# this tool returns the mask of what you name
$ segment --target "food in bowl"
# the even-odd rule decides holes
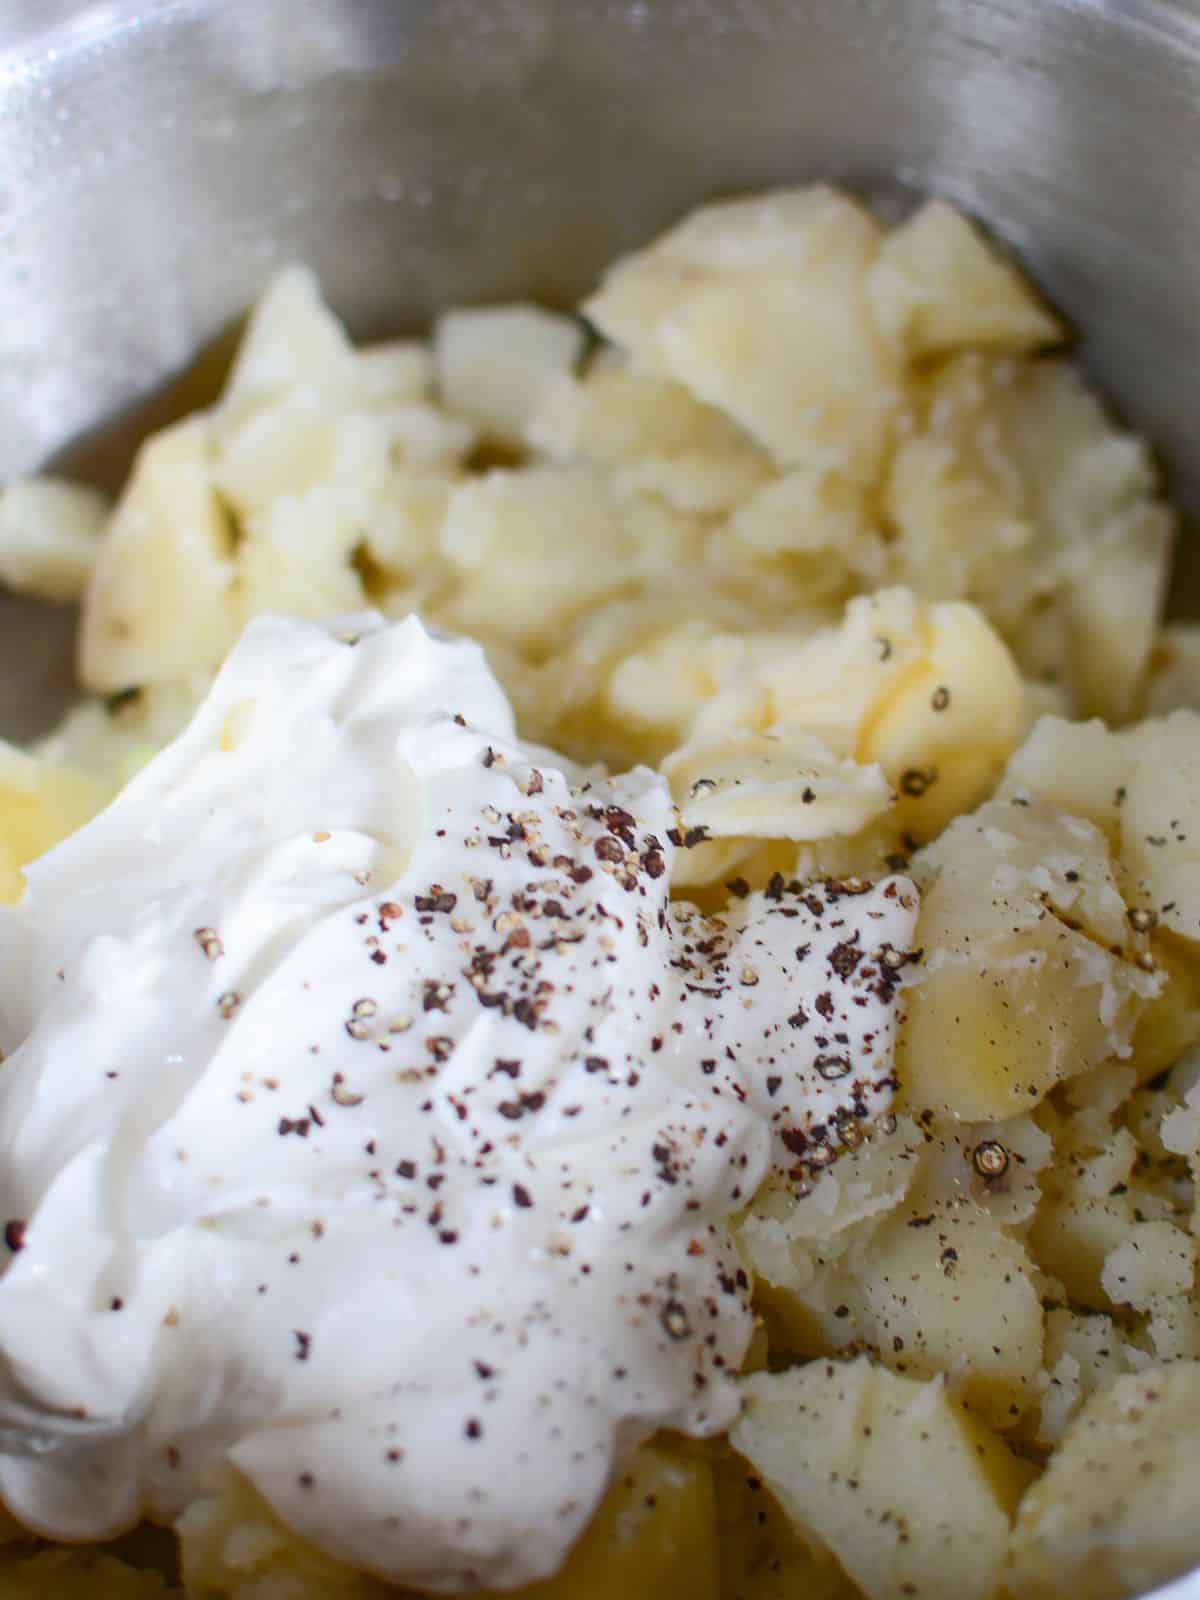
[[[0,1099],[7,1268],[0,1284],[0,1493],[13,1516],[5,1592],[162,1593],[168,1580],[114,1540],[143,1519],[176,1530],[185,1593],[242,1599],[498,1587],[769,1596],[802,1587],[827,1596],[1134,1594],[1200,1560],[1187,1501],[1200,1386],[1192,1227],[1200,1146],[1200,888],[1192,884],[1200,696],[1194,629],[1162,626],[1173,526],[1144,445],[1118,428],[1061,353],[1065,331],[1012,266],[961,214],[935,200],[889,231],[849,197],[820,187],[709,206],[610,271],[578,320],[526,305],[447,312],[427,342],[353,348],[303,268],[281,272],[256,308],[219,403],[147,440],[118,504],[48,478],[10,486],[0,501],[0,572],[34,594],[82,598],[79,669],[88,697],[36,751],[3,751],[0,833],[8,901]]]

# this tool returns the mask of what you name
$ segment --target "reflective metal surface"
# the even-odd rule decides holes
[[[141,0],[2,0],[0,37],[0,474],[34,467],[163,384],[250,299],[274,262],[308,259],[359,334],[418,327],[440,303],[522,293],[571,301],[607,261],[695,203],[717,193],[831,175],[879,194],[935,189],[968,206],[1017,244],[1050,297],[1085,330],[1084,356],[1130,420],[1160,445],[1177,497],[1200,509],[1200,0]],[[0,729],[28,726],[48,707],[66,633],[39,620],[31,631],[0,608]]]

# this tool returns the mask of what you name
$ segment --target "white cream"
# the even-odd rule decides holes
[[[730,1424],[752,1318],[724,1219],[750,1196],[772,1164],[819,1166],[889,1101],[896,987],[913,932],[917,897],[908,883],[784,886],[744,896],[721,921],[667,903],[676,821],[665,782],[647,770],[591,781],[515,741],[511,711],[476,646],[373,617],[352,619],[356,644],[317,624],[263,618],[249,627],[191,726],[101,816],[28,870],[29,893],[2,921],[6,1003],[0,1022],[0,1222],[8,1220],[9,1262],[0,1294],[0,1495],[30,1525],[60,1539],[108,1537],[145,1513],[173,1517],[217,1465],[231,1458],[286,1520],[336,1556],[396,1580],[447,1590],[519,1584],[554,1570],[585,1523],[621,1454],[660,1425],[706,1435]]]

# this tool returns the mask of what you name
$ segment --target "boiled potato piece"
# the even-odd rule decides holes
[[[35,1596],[52,1596],[54,1600],[166,1600],[177,1593],[159,1573],[138,1569],[101,1551],[58,1549],[43,1552],[0,1567],[0,1600],[29,1600]]]
[[[360,347],[356,352],[356,390],[363,405],[372,409],[430,400],[435,379],[433,351],[427,345],[415,340],[396,340]]]
[[[952,358],[934,369],[920,386],[917,425],[898,447],[884,484],[883,509],[895,533],[895,577],[931,598],[961,597],[981,605],[1015,651],[1026,673],[1068,683],[1077,713],[1120,721],[1133,713],[1142,692],[1162,608],[1173,532],[1173,516],[1156,497],[1156,478],[1144,444],[1116,430],[1072,366],[1064,362],[988,358],[976,352]]]
[[[714,1472],[717,1493],[721,1600],[860,1600],[860,1591],[831,1556],[805,1542],[753,1469],[730,1449],[718,1452]]]
[[[516,1591],[525,1600],[611,1600],[615,1593],[633,1600],[658,1600],[673,1589],[697,1600],[718,1600],[719,1588],[716,1506],[711,1463],[704,1455],[665,1444],[645,1444],[619,1472],[599,1511],[555,1578]]]
[[[878,325],[916,360],[970,348],[1017,354],[1062,342],[1066,332],[1056,318],[1038,301],[1027,279],[959,211],[941,200],[931,200],[887,236],[867,279],[871,303]]]
[[[1158,636],[1151,659],[1144,710],[1148,716],[1163,716],[1178,709],[1200,709],[1200,623],[1173,623],[1162,629]]]
[[[1164,1295],[1153,1300],[1148,1308],[1150,1313],[1145,1326],[1144,1338],[1157,1361],[1163,1362],[1200,1360],[1200,1307],[1193,1293],[1189,1292]]]
[[[1192,942],[1200,941],[1200,714],[1179,710],[1164,720],[1142,725],[1131,738],[1137,749],[1137,763],[1128,782],[1122,813],[1122,857],[1139,893],[1138,899],[1155,913],[1161,926]]]
[[[945,1378],[951,1391],[981,1422],[1008,1430],[1038,1399],[1037,1377],[1043,1361],[1043,1313],[1028,1254],[1022,1242],[976,1207],[916,1203],[912,1196],[875,1226],[862,1222],[827,1240],[789,1249],[788,1256],[760,1249],[753,1254],[780,1279],[762,1292],[761,1303],[774,1329],[774,1347],[805,1358],[865,1348],[889,1370],[915,1378]]]
[[[537,651],[555,638],[574,615],[610,596],[635,587],[636,531],[603,477],[587,468],[545,466],[521,472],[495,470],[458,486],[451,496],[441,534],[441,546],[463,585],[450,607],[453,623],[467,631],[509,638],[514,644]]]
[[[380,487],[364,532],[363,547],[387,584],[416,582],[429,577],[440,566],[438,541],[456,479],[443,472],[396,470],[388,473]]]
[[[1149,1311],[1160,1301],[1188,1295],[1192,1290],[1195,1271],[1195,1242],[1186,1231],[1165,1220],[1135,1222],[1126,1238],[1107,1255],[1101,1273],[1101,1285],[1113,1305],[1128,1306],[1140,1311]]]
[[[1048,1310],[1045,1321],[1044,1372],[1040,1380],[1042,1394],[1036,1440],[1046,1447],[1057,1445],[1072,1420],[1088,1397],[1132,1368],[1129,1351],[1121,1333],[1110,1316],[1100,1313],[1083,1314],[1061,1306]]]
[[[177,678],[218,666],[235,640],[237,623],[231,592],[233,573],[231,531],[211,480],[212,431],[208,419],[201,415],[162,431],[144,444],[101,544],[85,598],[79,644],[79,674],[85,687],[102,692]]]
[[[361,525],[335,487],[318,485],[301,494],[280,496],[260,515],[252,519],[237,553],[237,580],[232,597],[239,626],[260,613],[274,611],[296,616],[326,617],[360,610],[367,602],[362,580],[351,560],[361,532]]]
[[[1034,1381],[1043,1356],[1043,1313],[1023,1243],[970,1206],[926,1209],[912,1196],[867,1244],[856,1276],[857,1300],[863,1311],[868,1341],[890,1368],[923,1378],[945,1374],[951,1387],[975,1415],[995,1427],[1008,1428],[1035,1398]]]
[[[1129,928],[1105,838],[1093,825],[1035,802],[993,801],[955,822],[913,863],[923,894],[917,940],[925,952],[921,978],[908,993],[907,1019],[898,1036],[897,1069],[905,1106],[967,1120],[1003,1119],[1030,1109],[1058,1081],[1082,1072],[1112,1055],[1129,1055],[1134,1026],[1145,1003],[1160,991],[1161,979],[1126,957]]]
[[[24,880],[20,869],[81,826],[109,801],[112,787],[74,766],[36,759],[0,741],[0,902],[16,902],[24,891]]]
[[[444,406],[479,426],[486,437],[514,446],[523,442],[527,426],[537,411],[546,385],[555,377],[573,371],[583,351],[585,332],[576,320],[526,303],[451,311],[437,320],[432,338],[437,389]]]
[[[527,430],[529,441],[556,461],[588,461],[610,469],[619,492],[658,495],[684,513],[719,514],[736,506],[769,478],[769,463],[763,452],[725,414],[699,401],[679,383],[642,373],[596,366],[581,380],[563,376],[551,381]]]
[[[634,1600],[656,1600],[674,1584],[699,1600],[718,1600],[716,1508],[711,1461],[699,1451],[666,1443],[641,1446],[619,1471],[600,1508],[556,1577],[516,1590],[523,1600],[605,1600],[616,1591]],[[209,1495],[192,1503],[177,1524],[185,1583],[192,1594],[259,1593],[250,1586],[261,1583],[264,1597],[274,1593],[267,1585],[274,1581],[289,1600],[382,1600],[396,1589],[330,1559],[283,1525],[242,1476],[229,1470]]]
[[[1117,430],[1071,364],[1056,361],[1022,364],[1011,378],[1001,378],[992,392],[995,415],[1017,468],[1023,473],[1038,522],[1059,552],[1057,559],[1066,579],[1062,592],[1067,625],[1064,667],[1075,691],[1078,713],[1119,721],[1131,716],[1141,695],[1165,596],[1174,531],[1174,514],[1156,497],[1158,481],[1145,443]]]
[[[926,1160],[926,1137],[914,1122],[906,1118],[889,1118],[868,1127],[867,1137],[857,1149],[847,1151],[804,1192],[778,1176],[764,1183],[736,1224],[740,1253],[757,1278],[781,1288],[805,1287],[815,1276],[818,1256],[839,1260],[853,1244],[866,1237],[909,1192]]]
[[[1169,512],[1163,507],[1134,508],[1106,525],[1089,547],[1087,556],[1066,592],[1066,611],[1069,621],[1069,669],[1082,713],[1096,712],[1119,722],[1133,715],[1146,681],[1157,625],[1165,603],[1174,530]]]
[[[223,417],[236,416],[291,389],[305,387],[349,394],[354,390],[358,359],[342,325],[323,302],[317,278],[308,268],[292,265],[280,268],[254,306],[219,404]]]
[[[753,594],[760,606],[787,610],[796,605],[828,605],[845,602],[852,594],[879,586],[888,576],[888,551],[869,492],[863,486],[829,470],[799,467],[780,475],[746,499],[710,539],[706,554],[719,581]]]
[[[902,679],[889,699],[874,709],[870,724],[861,731],[858,759],[878,761],[900,795],[894,815],[897,826],[921,841],[929,839],[953,817],[972,808],[991,791],[1024,728],[1024,694],[1011,654],[978,610],[964,604],[930,606],[923,628],[921,660]]]
[[[290,1600],[384,1600],[395,1588],[350,1569],[304,1541],[282,1524],[248,1481],[228,1467],[212,1483],[207,1492],[190,1503],[175,1525],[185,1590],[189,1595],[270,1594],[273,1585],[283,1590]]]
[[[110,511],[108,497],[96,489],[47,476],[11,482],[0,491],[0,581],[16,592],[60,603],[79,601],[90,577]]]
[[[1125,891],[1146,932],[1160,927],[1194,944],[1200,935],[1200,713],[1182,709],[1115,734],[1098,721],[1074,725],[1053,717],[1042,718],[1010,762],[1000,793],[1012,797],[1037,796],[1100,826],[1119,855]],[[1163,951],[1160,958],[1169,966],[1170,952]]]
[[[722,739],[691,741],[662,762],[686,827],[704,827],[713,838],[745,837],[802,840],[857,833],[892,803],[892,791],[879,765],[838,759],[821,739],[805,730],[778,726],[768,732],[734,731]]]
[[[213,480],[221,496],[240,520],[269,514],[279,498],[300,495],[319,485],[336,486],[350,513],[366,522],[389,463],[391,440],[386,415],[337,407],[312,391],[301,389],[270,405],[258,408],[225,430],[215,454]]]
[[[1012,1512],[1029,1475],[1000,1441],[966,1415],[938,1383],[905,1379],[861,1359],[848,1363],[816,1362],[784,1373],[755,1375],[744,1380],[745,1410],[730,1434],[734,1447],[752,1464],[804,1539],[831,1552],[869,1600],[892,1600],[897,1595],[991,1599],[1000,1577]]]
[[[1196,1455],[1200,1438],[1200,1363],[1185,1362],[1122,1377],[1090,1398],[1068,1430],[1042,1478],[1030,1490],[1021,1504],[1013,1536],[1006,1587],[1024,1600],[1053,1600],[1073,1590],[1094,1600],[1120,1600],[1145,1593],[1200,1563],[1200,1523],[1195,1514]]]
[[[925,606],[905,590],[886,590],[850,601],[841,624],[791,644],[781,638],[698,711],[690,739],[664,763],[688,821],[721,836],[786,837],[801,841],[862,830],[888,806],[896,835],[913,829],[930,838],[949,817],[985,797],[1023,729],[1023,692],[1012,659],[979,612],[958,604]]]
[[[1121,809],[1131,764],[1125,743],[1113,735],[1101,719],[1075,723],[1053,715],[1041,717],[1011,758],[998,793],[1001,798],[1036,797],[1066,813],[1085,819],[1103,831],[1114,851],[1119,849],[1121,830]]]
[[[583,309],[605,335],[629,354],[634,368],[676,380],[701,400],[729,414],[781,464],[833,468],[867,484],[877,475],[905,396],[900,364],[874,327],[868,308],[864,276],[878,249],[880,229],[864,210],[830,189],[818,188],[774,193],[711,206],[692,215],[646,249],[618,262]]]
[[[1075,1155],[1060,1160],[1045,1179],[1045,1198],[1029,1232],[1029,1245],[1039,1265],[1062,1285],[1073,1307],[1106,1311],[1114,1305],[1104,1285],[1104,1269],[1112,1254],[1130,1239],[1138,1210],[1129,1183],[1137,1156],[1136,1144],[1126,1130],[1119,1130],[1102,1151],[1091,1157]]]

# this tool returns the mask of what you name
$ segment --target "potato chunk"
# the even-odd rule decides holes
[[[1061,323],[1039,302],[1026,277],[996,249],[972,223],[952,206],[935,198],[887,236],[867,279],[872,305],[879,325],[916,360],[970,348],[1017,354],[1062,342],[1066,333]]]
[[[1160,721],[1141,725],[1131,737],[1138,759],[1127,785],[1122,814],[1122,856],[1139,894],[1139,902],[1155,913],[1161,925],[1191,942],[1200,942],[1200,714],[1183,709]]]
[[[906,1024],[899,1033],[897,1063],[904,1103],[915,1111],[931,1110],[966,1120],[1002,1119],[1031,1108],[1056,1082],[1087,1070],[1110,1055],[1128,1056],[1134,1027],[1143,1006],[1161,988],[1161,978],[1136,966],[1124,902],[1115,884],[1106,838],[1091,824],[1032,802],[994,801],[954,823],[913,865],[924,892],[917,938],[925,953],[922,976],[909,993]]]
[[[781,464],[835,468],[854,480],[871,483],[878,472],[904,398],[900,363],[875,328],[868,309],[864,275],[878,248],[879,227],[867,213],[841,194],[819,187],[774,193],[710,206],[689,217],[646,249],[617,262],[584,310],[599,329],[630,355],[635,368],[679,381],[700,399],[728,413]]]
[[[45,476],[11,482],[0,491],[0,580],[17,593],[33,595],[52,602],[75,602],[82,596],[92,571],[109,515],[108,497],[96,489]]]
[[[557,1575],[519,1590],[522,1600],[607,1600],[615,1592],[634,1600],[657,1600],[672,1585],[700,1600],[717,1600],[716,1506],[710,1460],[697,1450],[652,1442],[639,1448],[617,1473],[603,1503]],[[208,1494],[191,1503],[178,1524],[184,1574],[189,1593],[286,1595],[288,1600],[382,1600],[396,1589],[331,1559],[281,1523],[244,1478],[229,1469]]]
[[[938,1383],[901,1378],[861,1359],[845,1364],[820,1361],[781,1374],[757,1374],[744,1381],[745,1411],[730,1435],[735,1448],[753,1464],[805,1540],[830,1551],[870,1600],[891,1600],[898,1595],[990,1600],[997,1586],[1009,1534],[1009,1519],[1028,1474],[1001,1442],[967,1416]]]
[[[1156,496],[1156,478],[1145,445],[1115,428],[1072,366],[1062,361],[994,360],[972,351],[934,368],[919,387],[917,424],[895,452],[884,487],[883,508],[895,531],[895,577],[929,598],[964,598],[982,606],[1030,675],[1066,683],[1076,712],[1120,721],[1132,715],[1142,693],[1164,601],[1174,524],[1171,512]]]
[[[591,462],[609,469],[619,493],[656,495],[684,513],[719,514],[736,506],[769,478],[769,460],[744,432],[719,411],[700,402],[682,385],[660,377],[601,366],[579,381],[565,375],[552,380],[542,392],[541,403],[527,430],[529,439],[555,461]]]
[[[1006,1587],[1024,1600],[1058,1600],[1064,1593],[1079,1592],[1094,1600],[1120,1600],[1146,1592],[1200,1563],[1200,1522],[1195,1515],[1195,1489],[1200,1432],[1200,1363],[1184,1362],[1121,1378],[1091,1397],[1068,1430],[1044,1475],[1022,1501],[1013,1537]]]
[[[233,574],[231,532],[212,483],[210,423],[202,415],[158,433],[143,446],[100,547],[85,601],[79,646],[79,672],[85,687],[104,692],[181,677],[218,666],[235,639],[236,622],[230,593]]]
[[[110,799],[111,787],[72,765],[38,760],[0,741],[0,902],[15,902],[23,893],[24,881],[20,869],[88,821]]]
[[[522,444],[527,426],[540,405],[544,389],[554,377],[571,372],[583,351],[584,330],[576,320],[525,304],[454,310],[439,318],[434,329],[434,357],[438,390],[445,406],[479,426],[487,437],[512,446]]]
[[[459,485],[451,495],[441,534],[442,551],[456,571],[461,587],[450,608],[455,626],[506,638],[515,645],[535,651],[546,646],[580,610],[635,586],[636,536],[624,509],[600,475],[585,467],[544,466],[523,472],[495,471]]]

